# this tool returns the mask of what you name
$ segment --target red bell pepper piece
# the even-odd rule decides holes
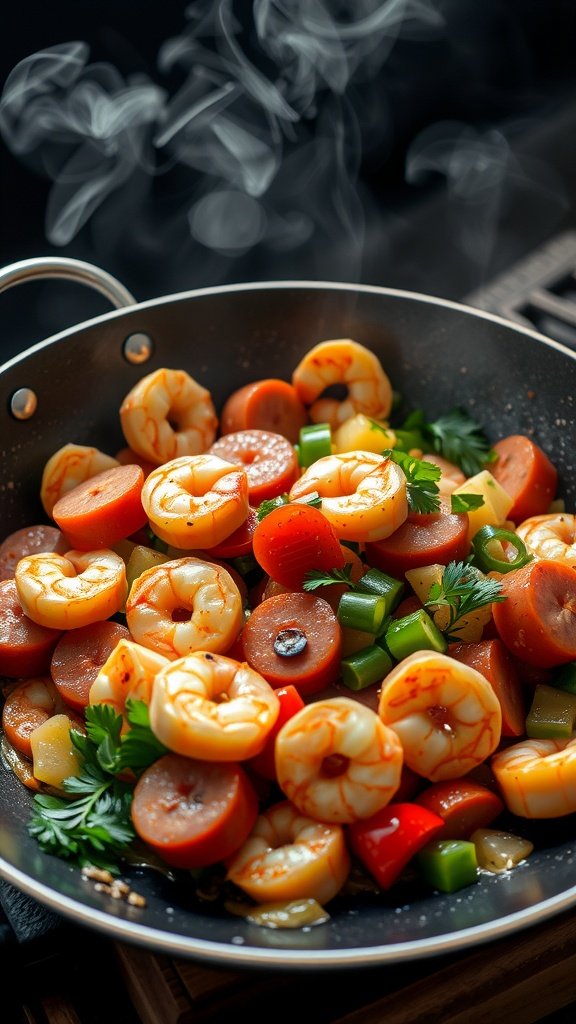
[[[412,857],[424,846],[444,831],[445,823],[441,817],[424,807],[414,803],[390,803],[368,819],[358,820],[346,827],[351,849],[382,889],[388,889],[393,884]]]
[[[261,752],[252,758],[247,763],[254,771],[268,780],[275,781],[277,777],[275,765],[275,743],[276,737],[282,726],[298,711],[304,707],[305,703],[295,686],[291,684],[275,690],[276,695],[280,702],[279,714],[274,726],[268,736],[264,747]]]

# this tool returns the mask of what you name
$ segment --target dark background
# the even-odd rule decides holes
[[[139,300],[208,284],[279,278],[350,280],[410,289],[457,299],[476,289],[557,232],[574,226],[576,167],[576,4],[567,0],[431,0],[445,25],[422,38],[400,37],[372,81],[353,83],[347,93],[358,119],[357,134],[347,131],[350,173],[344,214],[334,202],[317,214],[331,180],[309,167],[289,183],[291,211],[300,206],[315,218],[313,234],[297,247],[271,246],[263,242],[235,256],[208,249],[189,237],[188,210],[202,176],[181,165],[152,179],[137,172],[124,189],[108,198],[73,239],[59,247],[46,238],[45,218],[52,183],[41,171],[42,156],[14,157],[0,136],[0,260],[2,264],[42,254],[73,256],[97,263],[121,279]],[[90,45],[90,62],[106,61],[124,76],[144,75],[173,95],[182,83],[182,73],[161,73],[156,62],[160,43],[184,30],[186,4],[141,0],[140,4],[87,0],[46,4],[33,0],[12,7],[9,25],[3,29],[0,75],[2,85],[18,61],[49,46],[81,39]],[[3,295],[2,352],[7,355],[46,335],[107,309],[104,299],[69,285],[44,283]],[[246,49],[258,65],[259,53],[253,42],[251,3],[233,5]],[[312,117],[302,125],[307,139],[318,129]],[[363,232],[354,221],[356,210],[365,223]],[[317,109],[322,112],[325,95],[320,89]],[[263,58],[261,68],[273,77],[273,70]]]

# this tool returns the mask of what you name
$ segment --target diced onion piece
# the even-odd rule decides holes
[[[530,855],[534,848],[533,843],[528,840],[510,833],[493,829],[477,829],[470,837],[475,846],[478,865],[482,868],[495,873],[501,872],[513,868]]]
[[[251,906],[239,903],[226,902],[226,909],[230,912],[244,917],[252,923],[275,929],[284,929],[308,927],[328,921],[330,916],[314,898],[305,898],[297,900]]]

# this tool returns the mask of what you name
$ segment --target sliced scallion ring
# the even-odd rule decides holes
[[[472,542],[475,563],[484,572],[496,571],[500,573],[506,573],[520,568],[529,563],[533,557],[527,550],[525,544],[517,534],[510,530],[485,524],[474,536]],[[493,548],[495,543],[512,545],[517,555],[511,560],[493,553]]]

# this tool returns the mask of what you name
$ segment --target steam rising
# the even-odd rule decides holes
[[[503,131],[493,128],[480,129],[459,122],[445,121],[429,126],[414,139],[407,153],[406,176],[408,182],[417,184],[431,174],[441,175],[445,179],[451,223],[447,227],[453,244],[471,263],[484,272],[493,258],[495,246],[504,246],[506,241],[506,219],[513,211],[514,203],[522,205],[524,218],[529,217],[537,240],[541,223],[554,223],[569,207],[569,197],[560,176],[544,162],[524,156],[514,151]],[[507,125],[511,135],[513,126]]]
[[[364,130],[362,87],[378,74],[398,38],[422,39],[441,31],[442,21],[434,0],[356,0],[353,5],[335,0],[255,0],[248,27],[237,17],[231,0],[200,0],[186,10],[187,23],[179,36],[163,41],[157,56],[158,84],[143,76],[125,78],[110,64],[89,64],[89,47],[82,42],[63,43],[26,58],[9,74],[0,102],[0,132],[10,150],[53,180],[46,216],[46,238],[56,246],[66,246],[112,194],[121,195],[137,173],[152,178],[175,168],[185,175],[180,219],[189,225],[191,241],[215,253],[236,256],[258,245],[275,252],[295,250],[316,233],[347,248],[349,278],[357,274],[363,241],[363,209],[356,187]]]
[[[88,65],[88,48],[83,42],[58,45],[22,61],[8,77],[0,105],[0,130],[13,153],[25,155],[35,151],[42,168],[54,182],[48,205],[46,227],[47,238],[55,245],[66,245],[109,194],[128,180],[137,166],[142,163],[149,126],[156,121],[165,103],[165,93],[151,82],[135,82],[126,84],[118,72],[109,64]]]

